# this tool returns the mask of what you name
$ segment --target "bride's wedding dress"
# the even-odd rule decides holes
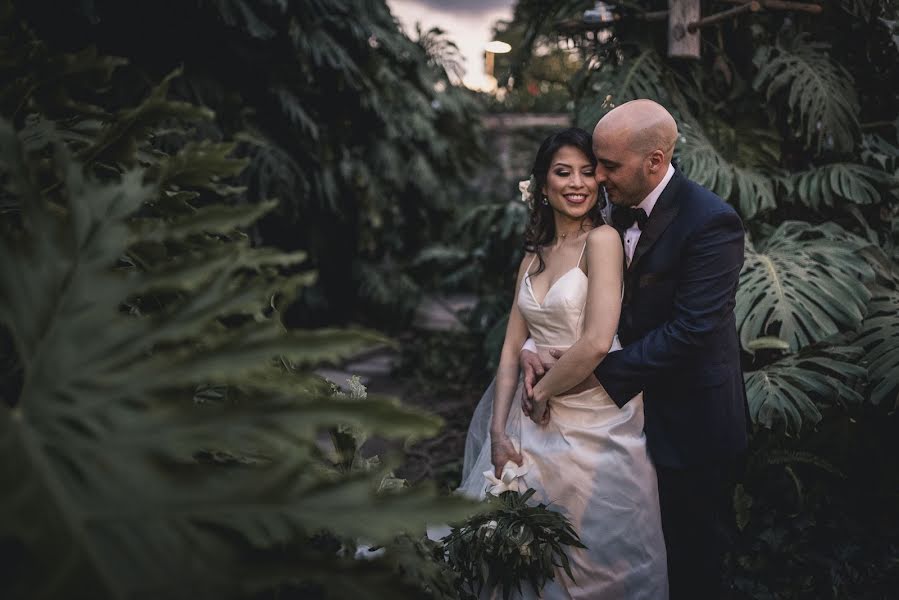
[[[660,517],[656,474],[648,456],[645,439],[642,394],[619,408],[601,387],[550,399],[550,423],[542,427],[522,415],[519,401],[522,391],[519,385],[505,430],[523,455],[527,471],[514,482],[517,490],[536,489],[535,499],[566,515],[588,549],[566,548],[576,584],[558,568],[555,580],[547,584],[540,597],[548,599],[631,600],[658,600],[667,598],[666,555]],[[518,291],[517,303],[539,352],[546,359],[550,348],[569,348],[583,333],[583,311],[587,297],[587,277],[577,265],[553,283],[542,302],[536,301],[529,277],[525,276]],[[488,426],[492,412],[492,388],[477,407],[468,435],[461,493],[482,499],[489,484],[483,472],[492,470]],[[524,584],[525,597],[533,597],[533,591]],[[614,349],[620,349],[616,338]]]

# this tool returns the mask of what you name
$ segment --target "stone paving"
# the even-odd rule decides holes
[[[367,440],[360,451],[366,456],[402,452],[406,461],[396,474],[413,482],[428,479],[434,480],[449,490],[457,485],[466,432],[471,413],[478,399],[464,394],[457,397],[431,397],[421,391],[414,382],[395,376],[394,371],[399,366],[400,354],[395,349],[381,348],[360,356],[338,368],[321,368],[315,372],[344,389],[352,376],[358,376],[370,394],[382,394],[397,397],[407,404],[425,409],[441,417],[446,425],[436,437],[418,442],[405,449],[402,443],[374,437]],[[465,329],[457,316],[460,311],[474,306],[477,297],[469,295],[427,296],[417,311],[412,329],[427,332],[460,331]]]

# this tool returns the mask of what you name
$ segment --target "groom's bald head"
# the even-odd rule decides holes
[[[642,154],[648,154],[655,150],[661,150],[667,162],[671,161],[678,134],[677,125],[671,114],[661,105],[651,100],[641,99],[625,103],[613,109],[599,121],[594,131],[594,143],[598,135],[602,138],[615,137],[633,151]]]
[[[597,182],[604,187],[610,200],[617,205],[634,206],[643,200],[664,178],[670,164],[678,134],[676,122],[665,108],[653,101],[644,99],[631,101],[614,108],[597,123],[593,135],[593,150],[598,162],[595,173]]]

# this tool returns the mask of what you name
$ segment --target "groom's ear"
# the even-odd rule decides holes
[[[661,169],[665,164],[665,156],[664,152],[660,149],[655,149],[648,155],[648,159],[650,162],[650,172],[655,173]]]

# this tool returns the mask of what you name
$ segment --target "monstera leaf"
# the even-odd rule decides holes
[[[881,195],[874,184],[887,182],[887,176],[881,171],[862,165],[850,163],[837,163],[827,165],[808,171],[793,174],[788,181],[790,190],[801,203],[816,210],[821,210],[822,206],[832,207],[842,199],[858,204],[876,204],[882,201]]]
[[[757,338],[775,336],[787,342],[794,351],[861,324],[871,294],[864,283],[873,279],[874,271],[858,252],[868,243],[831,223],[815,226],[802,222],[788,221],[782,224],[758,250],[747,244],[744,266],[740,278],[735,311],[742,347],[752,353],[751,342]]]
[[[607,64],[593,74],[588,83],[594,92],[586,103],[578,107],[576,118],[578,125],[588,130],[592,129],[603,115],[617,105],[639,98],[649,98],[663,103],[668,95],[664,82],[664,74],[667,68],[654,49],[649,48],[627,59],[617,66]]]
[[[754,167],[740,166],[730,161],[721,153],[707,136],[699,123],[693,120],[683,122],[677,152],[678,160],[685,175],[710,189],[737,207],[744,218],[751,219],[759,213],[776,208],[775,184],[776,178],[762,170]],[[747,143],[742,139],[741,144]]]
[[[861,327],[859,337],[854,343],[865,349],[872,384],[871,399],[875,404],[890,403],[895,407],[899,406],[899,293],[894,289],[879,288],[875,293],[869,306],[869,312]]]
[[[769,428],[781,428],[788,433],[798,433],[805,424],[814,424],[821,420],[821,413],[816,402],[860,403],[864,398],[847,383],[864,378],[867,370],[857,364],[863,353],[859,347],[833,347],[821,350],[810,348],[800,354],[786,357],[757,371],[748,372],[745,376],[746,388],[751,418],[754,423]]]
[[[132,224],[132,217],[160,199],[159,184],[140,168],[100,182],[73,159],[57,139],[49,153],[26,146],[8,124],[0,125],[0,160],[7,192],[19,199],[22,223],[0,242],[0,324],[10,333],[25,377],[19,396],[0,406],[0,443],[4,457],[0,473],[0,538],[7,547],[20,548],[23,559],[2,585],[11,598],[216,598],[235,595],[246,582],[271,585],[302,578],[303,566],[259,563],[258,555],[295,543],[324,527],[339,535],[387,542],[401,530],[462,518],[471,512],[468,504],[459,498],[439,498],[434,488],[420,487],[379,495],[375,492],[384,472],[338,477],[315,463],[315,438],[321,429],[343,423],[387,438],[433,435],[440,420],[378,397],[335,397],[324,381],[311,375],[308,368],[344,359],[385,340],[366,331],[336,330],[285,332],[277,320],[263,315],[278,284],[260,276],[264,265],[293,264],[298,257],[248,247],[241,235],[223,235],[228,223],[245,223],[266,208],[204,208],[170,225]],[[207,245],[142,271],[128,258],[133,249],[173,239],[173,246],[201,238]],[[181,174],[207,169],[211,176],[227,176],[232,164],[206,157],[191,145],[177,163]],[[61,179],[52,186],[39,176],[49,154]],[[137,308],[153,299],[167,299],[162,309],[146,312]],[[198,461],[199,456],[229,457],[230,467]],[[196,394],[203,389],[225,389],[228,397]],[[276,357],[291,368],[274,367]]]
[[[795,122],[794,129],[803,136],[806,145],[820,152],[825,149],[834,149],[838,151],[852,151],[860,132],[858,116],[859,104],[852,77],[842,66],[830,60],[826,51],[827,45],[807,42],[807,36],[801,35],[794,40],[791,48],[782,47],[776,48],[767,47],[759,49],[754,60],[759,70],[753,84],[756,90],[765,90],[767,101],[772,102],[775,96],[785,95],[787,105]]]

